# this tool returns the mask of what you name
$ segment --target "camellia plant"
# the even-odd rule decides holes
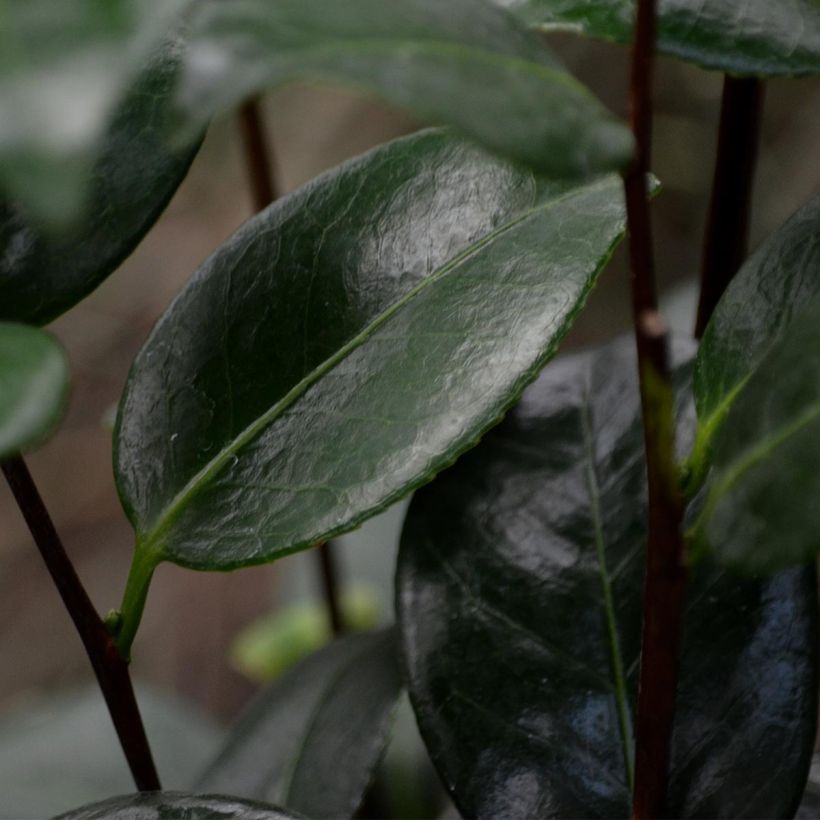
[[[68,812],[64,818],[353,817],[387,744],[394,705],[406,686],[429,754],[459,811],[478,817],[786,817],[795,814],[806,783],[815,736],[818,662],[815,560],[820,541],[820,196],[810,200],[746,260],[746,238],[764,80],[820,73],[820,4],[815,0],[201,0],[190,4],[165,0],[11,0],[0,9],[0,452],[4,473],[87,650],[139,792]],[[156,566],[165,561],[201,571],[227,571],[274,561],[350,530],[413,491],[396,570],[396,625],[389,630],[346,635],[300,663],[260,694],[190,794],[161,791],[127,666]],[[245,122],[259,212],[204,262],[161,317],[132,365],[114,432],[114,478],[136,542],[121,608],[101,619],[84,591],[20,454],[41,442],[59,421],[70,382],[66,357],[41,326],[70,309],[115,270],[151,227],[187,172],[211,118],[238,107]],[[650,174],[653,57],[656,50],[725,73],[720,133],[695,338],[670,340],[657,307],[649,202],[661,183]],[[360,88],[437,126],[374,148],[275,202],[254,98],[265,90],[298,79]],[[550,54],[536,31],[555,29],[632,44],[631,127],[620,122]],[[635,337],[550,362],[616,247],[628,235]]]

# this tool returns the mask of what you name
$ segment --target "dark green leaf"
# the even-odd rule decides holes
[[[693,531],[699,546],[710,549],[723,562],[752,572],[767,572],[797,563],[812,562],[820,550],[820,417],[820,297],[815,297],[797,316],[759,364],[735,400],[714,442],[711,474],[705,505]]]
[[[466,817],[628,817],[644,566],[645,473],[635,361],[631,343],[554,362],[495,431],[412,501],[402,539],[397,584],[404,656],[411,695],[427,746]],[[670,817],[785,817],[796,810],[805,781],[814,740],[816,701],[817,600],[814,570],[791,570],[766,580],[741,580],[701,562],[693,573],[688,594],[668,811]]]
[[[708,467],[710,448],[730,409],[751,375],[788,328],[795,313],[820,292],[820,196],[816,196],[799,210],[748,259],[721,299],[707,327],[697,357],[694,379],[694,391],[698,417],[698,430],[691,468],[702,477]]]
[[[583,175],[624,166],[631,158],[632,137],[583,86],[562,69],[539,41],[508,13],[483,0],[348,0],[339,3],[324,0],[205,0],[196,8],[192,25],[191,48],[182,88],[184,107],[203,118],[218,110],[226,110],[258,90],[299,79],[344,84],[373,93],[434,123],[454,125],[492,149],[556,176]]]
[[[161,559],[200,569],[226,569],[272,560],[352,528],[430,478],[489,429],[554,352],[625,229],[620,178],[613,175],[576,187],[538,179],[442,132],[427,132],[386,145],[329,173],[251,220],[203,265],[158,324],[133,366],[120,408],[116,441],[116,467],[121,497],[137,531],[137,554],[124,608],[130,630],[151,571]]]
[[[180,792],[146,792],[116,797],[62,814],[54,820],[229,820],[233,818],[240,820],[297,820],[298,816],[274,807],[255,802],[249,802],[238,798],[213,795],[193,795]]]
[[[226,746],[199,782],[200,788],[272,801],[314,818],[335,818],[352,817],[364,794],[387,743],[389,727],[402,686],[395,655],[396,650],[394,629],[379,632],[353,634],[341,639],[305,660],[262,693],[233,731]]]
[[[51,336],[37,329],[21,325],[0,322],[0,458],[10,456],[39,442],[51,431],[61,417],[67,398],[69,383],[69,371],[67,359],[61,347]]]
[[[734,73],[767,76],[820,74],[820,3],[813,0],[659,0],[658,50],[708,68]],[[545,30],[572,30],[591,36],[624,43],[632,40],[635,0],[494,0],[519,14],[528,22]]]
[[[99,149],[91,183],[92,210],[63,234],[46,230],[18,204],[0,200],[0,318],[39,324],[48,322],[78,302],[112,273],[151,227],[185,175],[199,144],[179,149],[169,148],[162,133],[171,110],[174,86],[179,69],[182,44],[172,39],[155,53],[115,115]]]
[[[76,214],[86,190],[91,160],[113,112],[146,59],[166,37],[183,0],[107,0],[93,3],[86,0],[17,0],[4,4],[0,31],[0,187],[7,198],[24,206],[27,211],[46,221],[64,224]],[[93,202],[97,214],[102,203]]]

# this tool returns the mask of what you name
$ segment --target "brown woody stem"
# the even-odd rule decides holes
[[[695,331],[696,338],[701,337],[714,309],[731,280],[742,264],[747,252],[754,174],[759,146],[764,93],[764,83],[756,78],[739,78],[726,75],[724,79],[717,153],[710,206],[705,239],[701,277],[701,286]]]
[[[668,774],[678,672],[680,639],[686,577],[681,529],[683,506],[675,461],[674,395],[668,360],[666,329],[658,311],[647,182],[650,167],[652,132],[652,92],[657,0],[639,0],[631,70],[631,117],[636,146],[634,161],[624,177],[632,280],[633,317],[638,356],[648,484],[648,521],[647,564],[636,736],[633,817],[642,819],[663,817]]]
[[[161,787],[132,686],[127,662],[118,651],[113,638],[91,602],[68,556],[33,480],[23,459],[18,455],[3,462],[2,469],[34,540],[82,641],[98,681],[137,788],[141,791],[159,790]]]
[[[274,161],[259,105],[257,99],[245,101],[241,107],[239,113],[245,160],[250,188],[252,192],[254,211],[261,211],[279,196],[279,187],[274,170]],[[317,559],[327,612],[333,634],[338,637],[344,630],[344,626],[338,591],[338,570],[333,556],[332,544],[328,542],[317,546]]]
[[[243,144],[246,167],[253,200],[254,211],[261,211],[279,196],[278,186],[274,169],[274,161],[259,105],[255,98],[242,104],[239,111],[239,121]]]

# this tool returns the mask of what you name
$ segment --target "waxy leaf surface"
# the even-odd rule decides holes
[[[714,443],[711,472],[704,509],[694,528],[700,546],[710,549],[722,561],[747,571],[766,572],[793,564],[813,562],[820,550],[820,465],[820,297],[815,297],[792,321],[782,337],[772,347],[737,396]]]
[[[130,86],[147,59],[175,27],[182,0],[107,0],[103,3],[84,0],[13,0],[3,3],[0,21],[0,190],[4,197],[22,205],[31,214],[52,225],[64,225],[75,218],[87,192],[91,163],[117,105],[128,95]],[[94,211],[104,205],[94,202]]]
[[[69,371],[66,357],[61,347],[51,336],[40,330],[22,325],[0,322],[0,459],[10,456],[39,442],[51,431],[61,417],[67,398],[69,383]]]
[[[629,817],[631,809],[631,772],[642,610],[645,542],[645,471],[635,358],[631,341],[554,362],[483,442],[412,500],[403,532],[397,579],[397,602],[409,691],[427,747],[464,816],[519,818],[542,817]],[[817,607],[814,570],[791,570],[764,581],[740,579],[701,562],[692,575],[688,591],[667,817],[785,817],[796,810],[806,779],[815,731]]]
[[[260,694],[231,733],[224,749],[200,780],[197,788],[274,802],[312,818],[352,818],[363,797],[387,744],[391,720],[402,688],[396,654],[395,630],[385,631],[353,634],[340,639],[303,661]]]
[[[714,462],[706,505],[697,524],[698,545],[711,548],[723,560],[757,571],[809,559],[820,549],[813,520],[815,475],[820,471],[820,446],[816,445],[814,414],[820,399],[820,386],[816,364],[820,350],[814,329],[820,316],[820,195],[805,205],[760,247],[742,268],[719,303],[705,333],[697,358],[694,383],[698,420],[698,432],[691,465],[702,478]]]
[[[815,0],[659,0],[658,50],[708,68],[738,74],[763,76],[800,76],[820,73],[820,2]],[[635,0],[495,0],[499,5],[508,7],[529,23],[545,30],[572,30],[590,36],[623,43],[631,42],[634,24]]]
[[[716,425],[749,376],[791,323],[793,315],[820,292],[820,194],[801,208],[751,255],[733,280],[714,311],[703,337],[696,360],[694,387],[699,426]]]
[[[116,436],[116,469],[121,497],[138,534],[133,595],[157,561],[168,560],[197,569],[228,569],[272,560],[350,529],[432,477],[492,426],[554,352],[625,229],[621,185],[615,174],[575,187],[539,179],[443,132],[432,131],[396,141],[339,167],[253,218],[204,263],[159,322],[135,362],[121,403]]]
[[[54,820],[234,820],[298,820],[299,816],[262,803],[246,801],[236,797],[213,795],[196,795],[179,792],[144,792],[113,798],[76,809],[61,815]]]
[[[91,209],[65,233],[46,230],[18,204],[0,198],[0,319],[38,324],[47,323],[76,304],[115,270],[151,227],[186,174],[199,143],[185,148],[171,148],[164,133],[172,110],[175,82],[179,71],[182,42],[173,38],[156,52],[129,91],[129,95],[117,111],[97,151],[90,188]]]
[[[191,45],[181,92],[184,107],[201,117],[229,108],[256,91],[296,80],[320,81],[356,87],[412,111],[433,124],[454,125],[488,147],[552,175],[577,176],[621,167],[631,159],[632,135],[584,88],[556,62],[538,39],[510,14],[484,0],[347,0],[343,3],[324,0],[205,0],[193,10]]]

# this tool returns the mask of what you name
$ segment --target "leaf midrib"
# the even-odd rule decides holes
[[[610,176],[580,187],[528,209],[501,227],[497,228],[458,254],[429,276],[425,278],[375,318],[361,331],[295,385],[276,403],[229,442],[219,453],[191,478],[149,528],[138,535],[138,545],[141,549],[154,552],[159,559],[162,549],[161,538],[201,486],[205,485],[241,449],[277,419],[326,374],[366,342],[382,326],[420,294],[440,281],[469,258],[519,225],[565,201],[610,185]]]
[[[620,641],[612,591],[605,553],[606,545],[600,505],[600,492],[595,465],[596,461],[596,454],[592,431],[589,387],[585,384],[580,415],[586,458],[585,471],[599,572],[603,596],[604,609],[607,625],[607,636],[610,650],[613,679],[625,769],[630,793],[634,787],[634,768],[632,742],[632,731]]]

